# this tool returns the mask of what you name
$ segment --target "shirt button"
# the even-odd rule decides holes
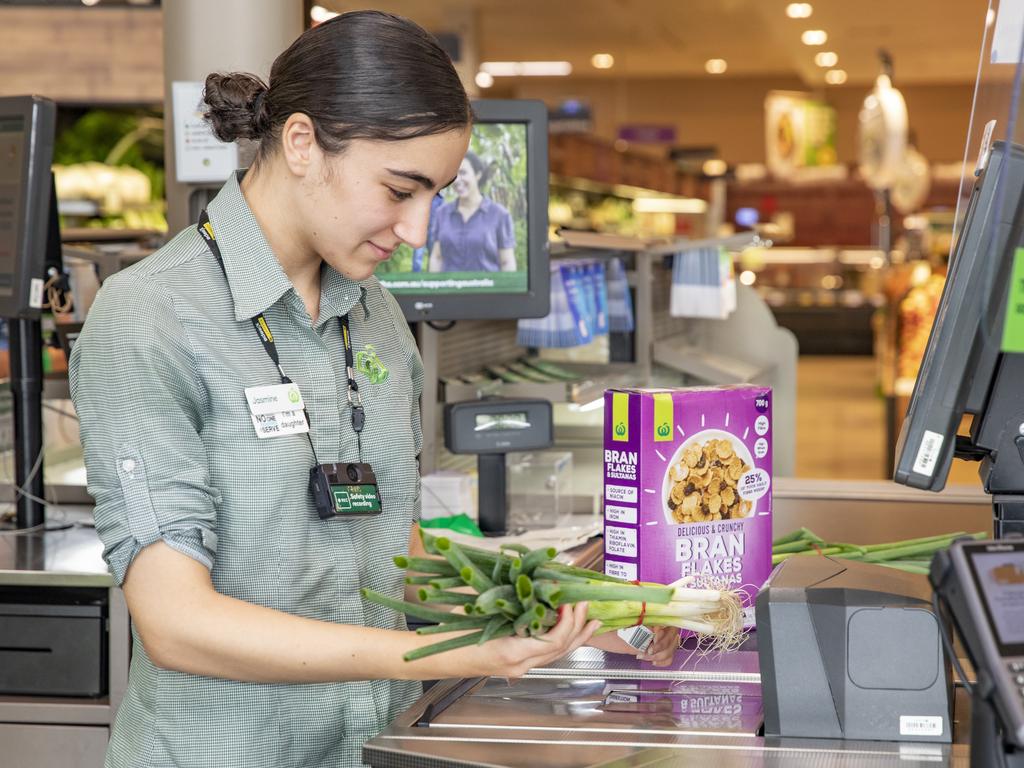
[[[133,459],[126,459],[122,462],[121,466],[124,471],[128,473],[132,473],[134,471],[136,464]]]

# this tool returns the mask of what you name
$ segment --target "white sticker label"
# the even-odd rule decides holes
[[[613,576],[631,581],[637,580],[637,568],[636,564],[630,563],[625,563],[608,560],[605,563],[605,571],[606,575]]]
[[[913,468],[914,472],[930,477],[933,475],[944,439],[943,435],[925,429]]]
[[[304,413],[301,409],[269,414],[252,414],[251,418],[258,437],[262,439],[297,434],[309,433],[309,426]]]
[[[605,540],[606,538],[605,550],[606,554],[617,555],[628,557],[637,557],[637,534],[635,529],[612,527],[605,527]]]
[[[616,502],[637,503],[637,488],[614,485],[606,485],[605,492],[607,501]]]
[[[245,393],[250,410],[253,415],[270,414],[276,414],[304,409],[304,402],[298,387],[293,384],[272,385],[246,388]]]
[[[900,716],[899,720],[901,736],[943,736],[943,718],[940,716]]]
[[[42,308],[43,304],[44,282],[41,278],[32,278],[30,282],[30,291],[29,304],[31,308],[38,309]]]
[[[613,522],[624,523],[634,525],[637,523],[637,509],[634,507],[626,507],[606,504],[605,509],[605,519],[609,522]]]

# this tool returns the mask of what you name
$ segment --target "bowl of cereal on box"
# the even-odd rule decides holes
[[[748,518],[754,513],[754,501],[742,498],[738,487],[742,476],[754,468],[753,460],[746,446],[734,435],[722,430],[708,429],[692,435],[678,447],[667,466],[662,491],[663,507],[667,522],[677,524]]]

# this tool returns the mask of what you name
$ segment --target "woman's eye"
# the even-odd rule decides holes
[[[392,198],[397,201],[404,201],[409,199],[413,196],[412,193],[402,191],[392,188],[389,185],[387,188]]]

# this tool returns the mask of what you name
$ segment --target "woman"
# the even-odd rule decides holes
[[[511,215],[503,206],[484,196],[480,188],[486,168],[483,161],[474,152],[467,152],[452,186],[457,198],[441,206],[431,221],[431,237],[432,247],[429,264],[431,272],[484,272],[513,271],[517,269],[515,255],[515,233]]]
[[[469,140],[470,106],[450,62],[431,37],[407,20],[372,12],[343,15],[304,33],[272,66],[269,86],[247,74],[211,75],[206,82],[208,118],[220,139],[260,141],[253,169],[229,179],[200,220],[144,261],[106,281],[71,358],[72,394],[78,411],[96,523],[106,559],[129,604],[135,643],[128,689],[112,732],[107,766],[358,766],[361,745],[420,695],[419,680],[472,675],[519,675],[578,647],[595,631],[582,606],[564,611],[546,641],[510,638],[406,664],[401,655],[433,640],[406,631],[403,616],[360,599],[361,587],[401,598],[404,578],[390,558],[418,547],[421,361],[399,307],[371,275],[400,243],[423,244],[432,197],[455,175]],[[383,511],[375,516],[321,518],[310,485],[310,471],[335,461],[372,466]],[[360,373],[346,358],[373,353],[373,366]],[[651,658],[664,661],[672,643],[663,636]]]

